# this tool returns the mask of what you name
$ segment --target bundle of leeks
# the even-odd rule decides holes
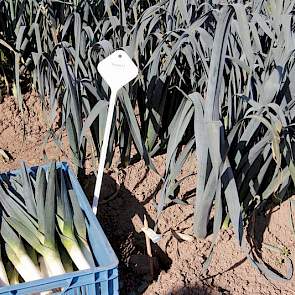
[[[51,163],[48,170],[39,167],[36,173],[29,171],[22,162],[21,173],[17,175],[2,176],[0,180],[0,209],[1,219],[0,232],[1,238],[0,257],[0,285],[10,285],[25,281],[31,281],[55,275],[60,275],[75,270],[84,270],[95,266],[93,255],[87,239],[87,230],[84,213],[81,209],[67,173],[61,168],[57,168],[55,163]]]

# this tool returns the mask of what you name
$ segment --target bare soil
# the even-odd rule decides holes
[[[152,245],[154,260],[154,280],[151,280],[150,261],[146,255],[145,236],[140,231],[145,214],[152,228],[157,215],[153,202],[153,196],[159,197],[159,176],[151,171],[147,171],[143,162],[140,161],[119,172],[114,166],[105,175],[98,217],[120,261],[120,284],[121,294],[157,294],[162,295],[175,294],[263,294],[295,294],[295,278],[288,282],[271,282],[267,280],[253,268],[247,260],[237,244],[231,229],[225,230],[220,234],[212,261],[207,272],[202,273],[202,263],[206,260],[211,244],[211,236],[204,240],[192,238],[194,190],[196,183],[195,175],[188,177],[183,184],[179,194],[181,198],[187,200],[189,206],[175,205],[168,207],[159,218],[158,228],[163,237],[158,244]],[[40,164],[52,159],[60,160],[65,159],[70,155],[68,147],[62,153],[51,139],[45,146],[46,133],[47,129],[41,115],[41,108],[37,98],[33,95],[27,95],[24,99],[29,111],[24,110],[25,129],[14,98],[8,96],[0,106],[0,148],[8,151],[11,156],[11,161],[5,163],[0,161],[0,171],[4,171],[19,168],[19,161],[24,160],[30,165]],[[257,245],[261,242],[289,250],[291,258],[295,261],[295,234],[291,230],[289,201],[278,206],[274,206],[263,215],[257,216]],[[263,247],[261,256],[274,268],[285,274],[286,267],[283,259]],[[95,180],[93,169],[90,159],[87,163],[87,176],[81,181],[90,201]],[[196,172],[196,162],[193,155],[183,168],[182,175],[189,175]],[[155,165],[160,172],[164,172],[165,155],[154,158]],[[185,238],[190,241],[180,239],[179,234],[186,234]],[[66,136],[62,136],[66,147]]]

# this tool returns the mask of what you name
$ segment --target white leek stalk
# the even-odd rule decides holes
[[[58,222],[60,233],[60,237],[63,245],[74,263],[79,270],[85,270],[91,268],[91,266],[85,257],[74,234],[73,231],[70,232],[65,229],[63,225],[64,225],[63,221],[62,220],[58,218]]]
[[[60,201],[62,208],[60,211],[62,216],[57,216],[58,231],[62,242],[65,248],[73,261],[79,270],[83,270],[91,268],[91,264],[88,262],[83,253],[75,236],[74,230],[73,217],[73,213],[70,205],[66,183],[64,178],[63,171],[60,171],[61,180]]]
[[[40,256],[38,260],[39,260],[40,268],[41,272],[44,277],[49,277],[49,274],[45,263],[44,258],[43,256]]]
[[[19,274],[16,269],[15,267],[14,267],[10,275],[10,281],[9,279],[10,285],[18,284],[19,282]]]
[[[73,262],[71,258],[66,250],[63,245],[61,245],[60,250],[60,251],[62,262],[64,266],[66,272],[69,273],[74,271],[73,266]]]
[[[55,172],[55,163],[50,166],[48,177],[48,187],[47,185],[45,171],[40,167],[37,173],[35,196],[31,191],[30,195],[33,195],[34,201],[30,203],[36,203],[36,208],[32,211],[36,211],[36,215],[38,218],[38,222],[31,218],[21,206],[12,198],[5,198],[5,191],[0,189],[0,198],[2,205],[9,215],[6,219],[10,226],[14,228],[33,249],[43,256],[45,265],[49,275],[59,275],[65,273],[55,241],[55,181],[56,177]]]
[[[6,252],[8,257],[15,267],[18,272],[22,277],[27,282],[43,278],[42,274],[24,250],[24,249],[19,248],[14,251],[7,243],[6,245]]]
[[[4,240],[6,242],[5,247],[7,255],[10,260],[19,273],[25,281],[30,281],[40,279],[42,278],[42,274],[38,268],[33,262],[27,253],[21,240],[7,222],[4,215],[1,222],[1,233]]]
[[[68,191],[73,209],[73,214],[74,226],[77,233],[77,239],[80,247],[85,257],[89,264],[93,267],[95,267],[95,263],[93,257],[90,247],[87,241],[87,230],[85,222],[85,217],[78,202],[77,197],[73,189],[68,189]]]
[[[1,254],[1,247],[0,250],[0,286],[4,286],[9,285],[9,281],[7,275],[2,259]]]

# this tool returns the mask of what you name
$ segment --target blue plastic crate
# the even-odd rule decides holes
[[[66,274],[43,279],[0,288],[0,294],[7,295],[15,295],[24,294],[29,295],[47,291],[53,291],[49,294],[78,295],[114,295],[119,294],[118,279],[118,260],[101,227],[92,211],[87,199],[75,175],[66,163],[58,163],[56,167],[61,167],[69,176],[74,190],[77,196],[80,205],[86,217],[86,222],[88,230],[89,241],[91,245],[94,254],[99,266],[88,270],[71,272]],[[3,176],[10,176],[20,174],[20,170],[0,174],[0,181]],[[36,172],[38,167],[30,167],[28,171]],[[49,165],[45,165],[41,167],[47,169]]]

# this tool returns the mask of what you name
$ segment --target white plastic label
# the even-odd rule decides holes
[[[102,77],[107,83],[111,89],[111,97],[109,101],[108,113],[107,118],[104,135],[103,143],[100,154],[99,162],[99,166],[95,188],[92,208],[95,215],[97,212],[98,200],[99,200],[104,168],[106,157],[112,122],[113,115],[116,102],[116,94],[119,89],[128,83],[135,78],[138,74],[138,69],[127,54],[123,50],[118,50],[99,63],[97,68],[99,72]]]
[[[141,230],[146,234],[153,243],[157,243],[161,238],[161,235],[156,233],[155,231],[150,228],[145,227],[144,226]]]
[[[127,53],[122,50],[118,50],[99,63],[97,68],[99,72],[102,77],[107,83],[113,91],[118,91],[122,87],[127,84],[132,80],[138,75],[138,68],[133,62],[127,54]]]

